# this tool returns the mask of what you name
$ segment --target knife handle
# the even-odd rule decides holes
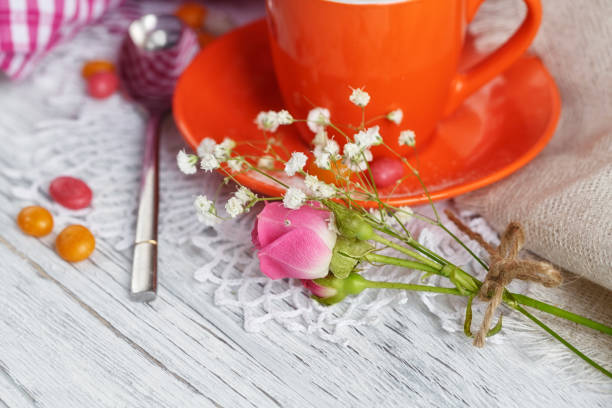
[[[137,221],[131,284],[131,297],[133,301],[146,302],[155,300],[157,291],[157,252],[159,185],[159,150],[160,126],[164,115],[156,113],[151,113],[147,122],[145,137],[145,147],[143,160]]]

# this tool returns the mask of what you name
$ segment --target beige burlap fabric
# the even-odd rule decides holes
[[[556,80],[562,96],[563,105],[561,119],[555,135],[549,145],[535,160],[513,175],[489,187],[457,198],[458,207],[473,209],[484,215],[491,224],[501,232],[510,220],[520,221],[526,232],[526,248],[538,255],[578,275],[612,290],[612,0],[542,0],[544,11],[542,26],[531,50],[541,57]],[[511,0],[487,0],[470,29],[482,35],[479,46],[486,48],[493,47],[509,35],[517,26],[524,14],[523,2]],[[579,288],[580,284],[573,282],[571,290],[565,290],[565,296],[575,295],[596,303],[595,308],[612,315],[612,297],[603,289],[591,284],[588,291]],[[607,305],[600,302],[601,297],[607,300]]]

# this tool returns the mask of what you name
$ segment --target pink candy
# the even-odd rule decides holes
[[[119,84],[117,75],[113,72],[101,72],[91,75],[87,80],[87,89],[90,96],[97,99],[104,99],[108,97],[114,93],[117,89]]]
[[[375,160],[371,165],[371,169],[375,184],[376,184],[377,188],[383,188],[391,185],[404,176],[405,169],[403,163],[398,159],[383,157]]]
[[[90,205],[92,198],[92,192],[86,183],[79,179],[67,176],[63,176],[57,178],[52,181],[49,187],[49,192],[52,198],[61,205],[70,209],[80,209],[88,207]]]

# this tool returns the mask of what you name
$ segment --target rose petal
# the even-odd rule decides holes
[[[258,229],[256,233],[259,245],[259,248],[256,244],[256,248],[260,249],[271,243],[288,231],[284,221],[287,214],[290,210],[286,208],[280,203],[266,203],[264,209],[258,214],[256,223],[254,228]]]
[[[312,294],[321,298],[328,298],[336,295],[337,293],[336,289],[324,286],[318,284],[312,280],[301,280],[303,286],[309,290]]]
[[[292,278],[307,279],[314,279],[325,277],[328,273],[332,252],[313,230],[302,228],[293,230],[283,235],[259,251],[258,255],[262,272],[272,279]]]
[[[258,216],[256,226],[257,232],[252,232],[252,237],[256,235],[259,246],[254,242],[255,246],[259,249],[268,245],[284,234],[297,228],[306,228],[311,230],[317,234],[326,244],[329,249],[333,249],[336,240],[336,236],[335,232],[329,230],[329,221],[331,217],[331,213],[326,210],[314,208],[310,206],[304,206],[297,210],[290,210],[286,208],[280,203],[270,203],[265,206]]]

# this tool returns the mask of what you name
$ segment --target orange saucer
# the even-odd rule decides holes
[[[440,122],[436,133],[428,145],[417,147],[418,156],[410,159],[417,166],[434,200],[446,199],[488,185],[509,175],[533,159],[545,146],[553,135],[560,113],[560,97],[554,81],[538,57],[524,56],[509,69],[471,97],[451,116]],[[219,141],[228,136],[238,142],[237,152],[246,155],[262,155],[259,147],[265,144],[263,135],[253,122],[258,112],[265,110],[281,110],[283,106],[277,85],[268,46],[268,40],[265,21],[261,20],[238,29],[207,46],[194,60],[179,80],[174,96],[173,107],[175,120],[186,141],[195,149],[203,138],[211,137]],[[428,202],[417,180],[409,178],[392,192],[392,186],[378,192],[389,203],[397,206],[422,204]],[[280,186],[253,172],[235,175],[239,182],[260,193],[278,196],[284,191]],[[294,126],[281,126],[273,136],[279,141],[285,151],[308,151],[309,147],[303,142]],[[461,68],[468,67],[481,58],[468,41],[462,60]],[[301,184],[301,180],[294,178],[290,183]]]

